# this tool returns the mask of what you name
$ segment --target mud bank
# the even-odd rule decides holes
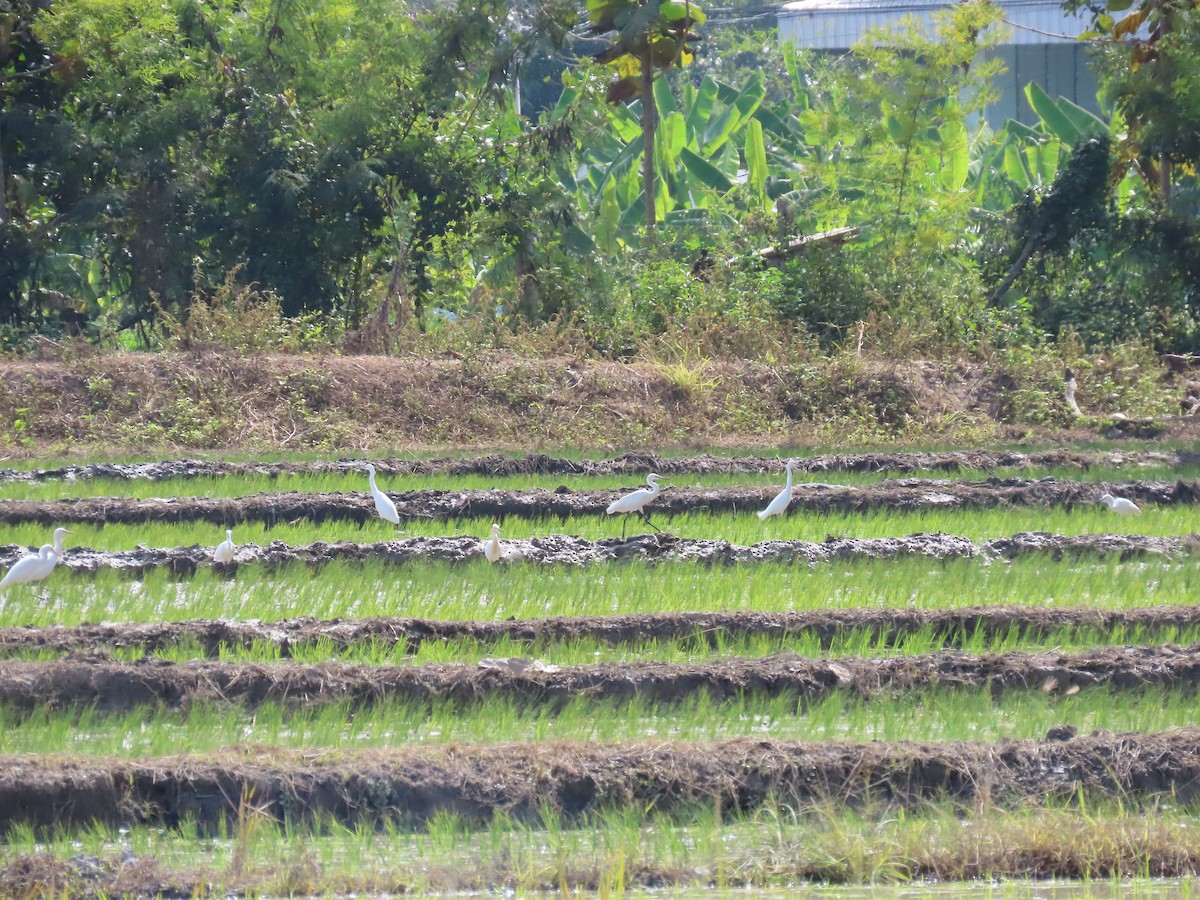
[[[806,483],[795,487],[788,515],[889,509],[979,509],[1011,506],[1034,507],[1064,507],[1095,506],[1104,492],[1129,498],[1146,507],[1200,503],[1200,481],[1068,482],[1052,479],[992,479],[982,482],[917,479],[897,479],[869,485],[853,486]],[[272,526],[299,520],[365,522],[376,518],[373,500],[368,493],[315,493],[281,492],[234,498],[185,497],[136,499],[108,497],[47,501],[6,501],[0,504],[0,524],[36,523],[51,527],[58,524],[175,523],[203,521],[228,528],[251,520]],[[561,486],[553,490],[510,491],[506,490],[418,491],[390,493],[402,522],[423,519],[480,519],[502,521],[509,518],[566,520],[580,516],[603,516],[608,505],[626,491],[585,492]],[[667,488],[649,509],[659,521],[685,513],[748,513],[761,509],[779,491],[777,483],[757,488]]]
[[[1010,636],[1035,639],[1058,630],[1136,631],[1146,640],[1155,630],[1173,634],[1200,627],[1200,605],[1114,610],[1088,608],[978,607],[947,610],[897,609],[858,609],[781,613],[739,612],[649,614],[492,621],[449,621],[407,618],[336,619],[327,620],[305,617],[269,622],[222,620],[197,620],[167,623],[115,623],[0,629],[0,656],[40,651],[103,654],[134,650],[148,654],[185,645],[205,657],[254,646],[277,648],[282,658],[289,658],[294,648],[305,648],[325,640],[342,651],[365,645],[390,648],[400,645],[415,653],[424,642],[471,641],[485,646],[502,642],[528,644],[531,648],[588,639],[615,646],[690,639],[713,648],[743,638],[770,637],[782,640],[814,637],[826,648],[840,635],[866,631],[874,641],[896,642],[914,633],[927,632],[949,649],[971,639]]]
[[[371,460],[382,475],[417,477],[439,475],[456,476],[475,475],[500,477],[521,475],[592,476],[623,474],[634,476],[651,471],[666,475],[703,474],[761,474],[782,472],[785,458],[770,456],[661,456],[650,453],[630,453],[607,459],[570,459],[539,454],[452,457],[418,460],[390,457],[368,460],[342,458],[334,461],[286,461],[267,463],[190,459],[137,463],[93,463],[32,470],[0,469],[0,483],[103,479],[141,481],[259,475],[270,477],[301,474],[328,475],[361,475],[363,463]],[[1086,471],[1091,468],[1128,469],[1200,465],[1200,452],[1166,450],[1162,451],[1051,450],[1027,453],[979,449],[958,451],[833,454],[797,458],[796,471],[808,474],[826,472],[895,473],[1013,470],[1060,468]]]
[[[919,533],[897,538],[828,538],[824,541],[767,541],[748,546],[719,541],[688,539],[665,533],[593,541],[566,535],[503,541],[500,565],[524,564],[582,566],[623,561],[662,562],[692,561],[703,565],[730,565],[768,563],[815,565],[835,561],[878,560],[920,557],[942,561],[975,557],[1012,559],[1039,554],[1055,560],[1092,556],[1114,555],[1122,559],[1190,554],[1200,548],[1200,534],[1171,537],[1114,534],[1056,535],[1039,532],[1023,532],[978,544],[957,535]],[[137,576],[159,568],[184,576],[204,567],[234,573],[239,566],[256,565],[271,568],[300,563],[316,567],[338,560],[358,562],[369,561],[400,565],[420,561],[461,563],[484,558],[480,539],[464,537],[422,537],[375,543],[325,542],[294,546],[276,540],[264,547],[253,543],[238,545],[234,562],[226,565],[214,563],[210,547],[141,548],[127,551],[99,551],[86,548],[68,548],[60,566],[77,574],[93,574],[104,568]],[[6,567],[30,552],[31,548],[8,545],[0,547],[0,567]]]
[[[1161,686],[1195,689],[1200,682],[1200,646],[1157,645],[1137,647],[1106,647],[1079,653],[1015,652],[983,656],[955,651],[898,657],[813,659],[786,652],[758,659],[732,658],[693,664],[643,662],[555,667],[527,659],[492,659],[478,663],[382,666],[341,663],[242,663],[202,660],[175,663],[152,656],[128,664],[93,655],[45,662],[0,661],[0,703],[14,710],[92,706],[102,711],[123,711],[144,705],[178,707],[205,702],[235,702],[251,707],[268,703],[311,705],[344,702],[359,706],[385,701],[474,703],[489,698],[556,707],[576,699],[673,703],[705,692],[714,699],[786,693],[809,701],[839,689],[868,698],[897,691],[988,687],[994,692],[1034,689],[1056,694],[1101,685],[1114,690]]]
[[[569,822],[589,812],[617,808],[674,812],[699,807],[744,813],[771,801],[803,808],[814,803],[912,805],[943,801],[1015,805],[1025,802],[1068,801],[1083,796],[1117,795],[1130,802],[1168,794],[1172,803],[1188,804],[1200,797],[1200,730],[1182,730],[1149,735],[1100,733],[1063,740],[931,744],[870,742],[865,744],[779,742],[743,739],[693,744],[681,743],[463,745],[355,753],[263,752],[262,748],[231,749],[214,756],[185,756],[143,761],[18,757],[0,758],[0,826],[71,827],[95,822],[109,826],[136,822],[173,826],[187,817],[208,828],[236,819],[240,798],[253,797],[255,809],[281,821],[310,821],[320,814],[353,826],[388,821],[417,827],[441,812],[481,825],[501,810],[520,821],[536,821],[540,810],[553,807]]]

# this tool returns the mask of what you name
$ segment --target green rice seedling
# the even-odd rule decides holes
[[[369,748],[424,744],[642,740],[706,741],[748,736],[776,740],[839,741],[945,741],[1043,737],[1053,726],[1070,725],[1081,731],[1150,732],[1195,725],[1195,702],[1186,690],[1149,689],[1114,692],[1094,687],[1066,697],[1035,690],[1007,692],[994,699],[987,689],[914,691],[902,696],[863,697],[836,691],[806,702],[794,695],[763,696],[756,694],[721,701],[699,692],[672,703],[593,701],[578,697],[558,707],[521,703],[508,698],[490,698],[467,704],[387,701],[360,708],[339,702],[305,709],[265,704],[248,709],[233,705],[198,704],[183,711],[141,708],[125,713],[104,713],[93,710],[40,710],[24,713],[0,706],[0,753],[85,754],[99,757],[142,758],[173,755],[183,748],[198,754],[249,743],[291,749]]]
[[[917,533],[947,533],[982,542],[1028,530],[1067,535],[1115,533],[1166,537],[1200,532],[1200,506],[1177,505],[1146,509],[1139,517],[1116,517],[1099,504],[1073,508],[1000,507],[991,509],[952,509],[934,508],[902,510],[877,509],[864,512],[816,514],[794,507],[789,515],[762,522],[748,509],[744,515],[689,513],[673,517],[654,516],[655,523],[666,532],[691,539],[724,541],[746,546],[770,540],[799,540],[822,542],[829,538],[867,538],[902,537]],[[269,527],[264,522],[246,522],[234,526],[234,542],[263,546],[275,540],[294,545],[349,540],[368,544],[410,537],[467,536],[483,539],[490,531],[491,519],[430,519],[403,521],[398,527],[373,517],[360,526],[345,521],[313,522],[303,520]],[[224,528],[208,522],[115,524],[102,527],[74,523],[67,547],[115,551],[146,547],[158,548],[200,546],[210,550],[224,538]],[[542,519],[507,519],[503,524],[502,540],[509,542],[566,533],[592,541],[620,537],[620,518],[599,514],[574,517],[565,521]],[[47,541],[50,529],[36,524],[0,525],[0,542],[35,548]]]
[[[816,565],[759,564],[716,568],[688,562],[602,565],[585,568],[419,562],[397,566],[381,562],[336,561],[315,572],[298,565],[272,571],[246,566],[232,579],[205,569],[183,580],[157,569],[138,581],[106,569],[89,578],[58,571],[40,585],[9,588],[0,611],[0,626],[75,624],[103,621],[148,622],[211,618],[275,620],[303,615],[327,619],[338,617],[409,616],[440,619],[491,620],[628,613],[733,610],[770,611],[866,608],[943,608],[1020,604],[1050,607],[1081,606],[1120,608],[1194,602],[1194,561],[1153,558],[1125,561],[1112,557],[1059,561],[1030,557],[1007,563],[974,559],[941,561],[916,558],[823,563]]]

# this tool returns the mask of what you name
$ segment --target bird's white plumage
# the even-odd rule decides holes
[[[50,544],[44,544],[37,554],[30,554],[17,561],[0,582],[0,590],[11,584],[32,582],[41,580],[50,575],[58,561],[54,546]]]
[[[394,502],[377,487],[375,479],[375,468],[372,463],[365,466],[369,476],[370,490],[374,499],[376,509],[380,517],[394,524],[399,524],[400,519]]]
[[[1122,497],[1115,497],[1109,493],[1105,493],[1100,496],[1100,501],[1104,503],[1112,511],[1120,515],[1140,515],[1140,509],[1134,502]]]
[[[606,512],[610,515],[621,513],[628,514],[640,511],[661,493],[661,487],[658,483],[660,476],[651,472],[647,477],[648,488],[643,488],[632,492],[612,502],[607,508]]]
[[[53,548],[59,561],[65,552],[62,541],[64,536],[74,533],[63,527],[58,527],[53,533]]]
[[[501,557],[500,526],[494,522],[491,527],[491,538],[483,541],[483,548],[485,556],[489,562],[494,563],[498,561]]]
[[[213,553],[213,557],[216,562],[222,564],[228,564],[233,562],[235,554],[235,546],[232,537],[232,529],[226,530],[226,540],[217,545]]]
[[[794,460],[788,460],[786,467],[786,485],[771,501],[766,508],[756,513],[760,520],[764,520],[770,517],[783,514],[788,507],[792,498]]]

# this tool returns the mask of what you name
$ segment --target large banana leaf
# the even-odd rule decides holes
[[[685,146],[680,153],[680,159],[690,175],[706,187],[723,192],[732,189],[734,182],[715,166]]]
[[[715,80],[710,77],[706,76],[701,83],[694,101],[686,114],[686,123],[689,135],[698,134],[707,123],[711,115],[714,104],[718,94],[718,86]],[[692,144],[693,148],[699,150],[698,143]]]
[[[744,152],[747,168],[747,179],[750,186],[762,200],[766,200],[766,188],[768,177],[767,161],[762,124],[756,119],[751,119],[747,125]]]
[[[1082,133],[1072,120],[1049,96],[1042,88],[1032,81],[1026,88],[1026,94],[1031,106],[1038,115],[1047,130],[1069,146],[1074,146]]]

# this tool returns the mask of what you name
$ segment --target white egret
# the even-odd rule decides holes
[[[662,493],[659,483],[660,476],[651,472],[647,477],[648,488],[639,489],[616,500],[608,506],[606,512],[610,515],[620,513],[624,514],[622,535],[624,539],[628,516],[635,513],[640,513],[645,520],[646,524],[658,531],[661,531],[651,523],[649,514],[645,507]]]
[[[64,536],[70,534],[74,533],[64,527],[58,527],[53,534],[53,548],[57,558],[56,562],[61,560],[65,552],[62,541]]]
[[[0,590],[12,584],[40,581],[50,575],[58,561],[54,546],[50,544],[44,544],[37,554],[28,554],[15,563],[0,582]]]
[[[213,558],[215,562],[222,564],[229,564],[233,562],[235,554],[235,546],[232,537],[232,529],[226,529],[226,540],[217,545],[213,552]]]
[[[766,508],[756,513],[760,520],[764,520],[770,517],[783,514],[787,510],[792,498],[794,460],[789,459],[786,465],[786,485],[771,501]]]
[[[485,556],[489,562],[494,563],[498,561],[501,557],[500,526],[494,522],[491,527],[491,538],[482,542]]]
[[[1110,510],[1120,515],[1139,515],[1141,511],[1139,507],[1132,501],[1128,499],[1120,497],[1115,497],[1109,493],[1105,493],[1100,496],[1100,501],[1107,505]]]
[[[378,489],[375,479],[375,468],[372,464],[368,463],[365,468],[369,476],[370,490],[374,499],[376,509],[380,517],[394,524],[399,524],[400,519],[395,504],[388,496]]]

